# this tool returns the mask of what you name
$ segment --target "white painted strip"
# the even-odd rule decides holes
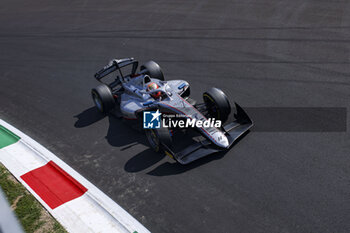
[[[67,224],[72,228],[68,230],[74,231],[76,232],[78,230],[82,232],[114,232],[118,229],[118,232],[129,232],[127,228],[117,222],[115,222],[113,216],[106,213],[104,209],[99,208],[94,201],[88,195],[84,195],[54,209],[54,212],[58,215],[62,217],[61,221],[65,222],[69,221],[71,224]],[[81,222],[84,223],[84,230],[81,230]],[[67,218],[70,216],[74,216],[76,218]]]
[[[29,148],[20,140],[16,143],[5,147],[0,150],[1,155],[0,160],[14,175],[17,178],[31,170],[35,169],[44,165],[48,162],[47,161],[37,156],[35,152]]]
[[[148,233],[149,231],[141,224],[121,207],[91,183],[56,156],[34,140],[11,125],[0,119],[0,124],[20,137],[20,141],[4,148],[0,149],[0,160],[25,186],[44,206],[69,232],[129,232]],[[53,161],[75,179],[89,190],[82,196],[64,204],[52,210],[20,177],[22,175],[36,168],[44,165],[51,160]]]

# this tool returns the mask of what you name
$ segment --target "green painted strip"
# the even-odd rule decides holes
[[[17,142],[20,138],[20,137],[16,135],[1,125],[0,126],[0,149]]]

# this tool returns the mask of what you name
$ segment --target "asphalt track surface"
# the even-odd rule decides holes
[[[17,127],[50,149],[102,190],[153,232],[350,232],[350,137],[346,130],[338,132],[291,132],[252,130],[228,152],[210,156],[188,166],[182,166],[163,156],[155,154],[148,147],[144,135],[133,130],[120,120],[98,114],[90,97],[90,89],[98,84],[92,76],[112,58],[134,57],[143,62],[152,59],[159,63],[168,79],[182,78],[191,82],[193,98],[200,99],[202,92],[212,86],[220,87],[245,108],[271,107],[332,107],[349,108],[350,86],[350,1],[268,1],[264,0],[234,1],[76,1],[46,1],[2,0],[0,11],[0,117]],[[321,123],[338,120],[330,118]]]

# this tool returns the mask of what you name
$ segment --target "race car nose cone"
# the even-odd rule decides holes
[[[222,146],[226,148],[230,145],[229,144],[227,137],[224,135],[223,134],[223,138],[221,142]]]
[[[230,145],[229,144],[227,137],[221,132],[217,132],[213,135],[216,141],[216,144],[221,147],[226,148]]]

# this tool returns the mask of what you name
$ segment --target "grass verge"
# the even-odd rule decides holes
[[[28,192],[23,185],[16,180],[4,166],[0,162],[0,185],[6,196],[8,200],[11,207],[14,211],[25,232],[32,233],[50,232],[55,233],[63,233],[67,232],[46,210],[35,198],[35,197]]]

